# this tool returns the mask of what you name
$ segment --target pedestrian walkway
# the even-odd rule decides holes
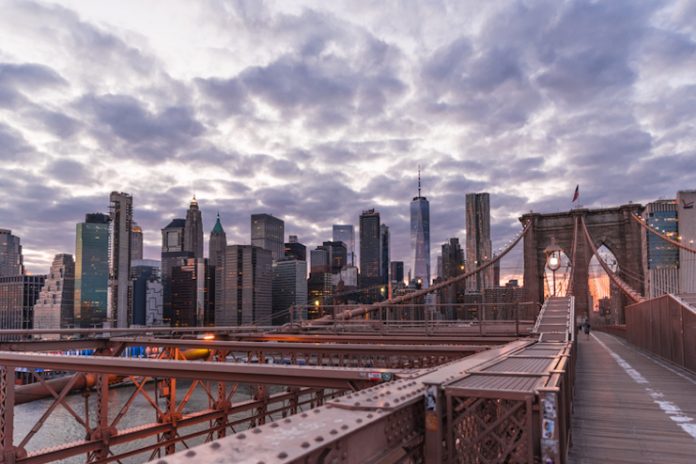
[[[585,334],[578,333],[579,344],[576,370],[574,411],[572,417],[572,447],[570,451],[570,462],[575,464],[596,463],[631,463],[692,464],[696,462],[696,375],[690,374],[647,355],[618,338],[604,333],[593,333],[587,341]]]

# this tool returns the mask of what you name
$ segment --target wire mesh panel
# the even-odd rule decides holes
[[[472,396],[451,396],[447,397],[448,421],[450,432],[448,439],[448,455],[451,463],[466,464],[510,463],[531,463],[533,459],[532,412],[532,396],[500,398],[492,398]]]

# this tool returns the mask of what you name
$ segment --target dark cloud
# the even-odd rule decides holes
[[[101,14],[31,1],[10,2],[0,18],[0,39],[6,36],[0,56],[0,189],[16,201],[0,204],[0,225],[20,232],[26,249],[56,252],[74,249],[74,226],[89,211],[106,211],[110,190],[125,190],[134,194],[136,219],[145,230],[147,256],[158,256],[159,230],[173,217],[182,217],[194,192],[200,201],[207,235],[219,210],[231,243],[248,243],[250,213],[267,212],[287,219],[285,229],[312,247],[329,238],[331,223],[356,223],[361,210],[376,207],[392,233],[392,258],[409,261],[409,203],[416,190],[416,165],[423,165],[423,193],[430,199],[433,266],[441,243],[455,235],[464,243],[465,194],[490,191],[494,245],[503,244],[519,230],[518,215],[525,211],[567,211],[574,186],[580,184],[583,205],[601,206],[673,196],[676,189],[696,187],[696,63],[696,11],[688,2],[566,1],[543,0],[536,2],[512,1],[503,6],[426,4],[406,10],[399,4],[353,6],[348,12],[330,2],[319,7],[276,8],[262,2],[214,2],[201,6],[192,48],[162,52],[161,41],[139,25]],[[182,72],[178,54],[191,59]],[[31,49],[7,48],[24,40]]]

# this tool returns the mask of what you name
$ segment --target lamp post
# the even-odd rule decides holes
[[[544,251],[546,258],[546,265],[548,269],[552,271],[553,279],[553,296],[556,296],[556,282],[555,275],[556,271],[560,268],[561,264],[561,255],[562,249],[557,245],[555,241],[555,237],[552,237],[551,244],[546,247]]]

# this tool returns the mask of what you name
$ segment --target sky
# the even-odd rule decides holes
[[[568,210],[576,184],[580,185],[580,204],[590,208],[674,197],[678,189],[696,189],[696,1],[378,1],[114,1],[0,1],[0,224],[21,237],[28,271],[45,274],[55,253],[74,253],[75,226],[89,212],[106,211],[111,190],[130,192],[134,198],[134,216],[145,232],[145,258],[159,258],[160,231],[173,217],[183,217],[194,193],[202,210],[205,231],[211,230],[218,210],[230,244],[249,244],[249,215],[263,211],[284,219],[286,230],[311,248],[330,238],[333,223],[357,223],[361,210],[375,207],[392,232],[392,259],[410,262],[409,203],[416,194],[417,165],[422,165],[423,194],[430,200],[432,261],[448,237],[465,238],[465,193],[490,192],[494,247],[502,246],[520,230],[519,215],[527,211],[550,212]]]

